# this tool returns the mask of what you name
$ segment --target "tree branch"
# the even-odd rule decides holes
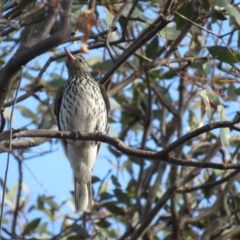
[[[114,64],[112,68],[107,72],[101,80],[100,83],[103,84],[108,81],[108,80],[117,69],[134,53],[149,40],[159,31],[163,29],[170,21],[163,16],[161,14],[155,21],[144,30],[129,48],[127,48],[124,52],[118,59]]]
[[[163,161],[168,163],[177,165],[182,166],[194,167],[219,169],[223,170],[228,169],[240,169],[240,164],[225,163],[199,162],[179,159],[168,155],[179,146],[185,143],[195,137],[203,133],[208,132],[214,129],[227,127],[232,128],[236,121],[220,121],[218,122],[210,123],[183,136],[171,144],[161,151],[157,152],[152,151],[148,151],[132,148],[126,145],[120,140],[117,138],[113,138],[106,134],[79,132],[78,136],[70,132],[64,132],[52,130],[17,130],[13,131],[13,137],[34,137],[47,138],[68,139],[77,140],[94,141],[98,141],[107,143],[113,146],[118,150],[124,154],[141,158],[152,160]],[[0,141],[5,140],[8,135],[4,131],[0,136]],[[7,143],[5,141],[4,145],[5,147]],[[239,119],[236,120],[239,121]]]
[[[31,60],[37,56],[57,46],[66,40],[73,33],[73,29],[71,23],[71,11],[72,1],[62,0],[60,6],[61,4],[60,19],[60,26],[57,32],[48,38],[37,43],[31,47],[16,53],[9,61],[0,71],[0,109],[2,109],[4,102],[9,91],[17,74],[20,69],[20,67],[26,64]]]
[[[45,18],[42,24],[35,34],[34,32],[32,37],[21,46],[21,50],[25,48],[29,48],[35,44],[46,38],[50,31],[54,23],[55,23],[58,12],[58,1],[49,0],[49,1],[46,5],[48,6],[48,10]]]
[[[16,103],[20,102],[24,100],[33,95],[38,91],[42,90],[45,87],[42,85],[43,84],[39,85],[36,86],[32,89],[28,91],[24,94],[16,99]],[[4,108],[7,107],[9,107],[13,105],[15,101],[15,99],[12,100],[4,104]]]

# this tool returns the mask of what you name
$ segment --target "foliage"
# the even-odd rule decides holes
[[[93,175],[94,209],[90,214],[81,214],[65,211],[65,206],[72,203],[72,198],[60,202],[50,195],[39,195],[37,199],[32,199],[28,182],[23,181],[22,166],[29,157],[36,157],[36,153],[29,151],[40,144],[44,144],[39,155],[50,154],[54,155],[54,149],[59,145],[59,141],[44,139],[37,143],[35,138],[12,139],[12,155],[19,163],[19,183],[13,187],[6,186],[5,203],[3,207],[2,235],[3,239],[25,238],[50,239],[152,239],[240,239],[240,222],[239,182],[240,172],[238,163],[240,142],[235,122],[231,125],[233,129],[227,128],[224,121],[232,120],[239,106],[239,54],[240,40],[239,23],[240,19],[239,4],[229,0],[213,1],[208,0],[117,1],[106,0],[88,1],[77,1],[57,0],[41,1],[33,0],[17,1],[3,0],[1,7],[2,17],[0,21],[0,30],[2,45],[0,53],[0,107],[4,100],[4,114],[1,114],[1,126],[11,118],[9,107],[13,106],[18,82],[21,78],[21,83],[14,112],[23,116],[22,126],[37,129],[50,129],[55,122],[53,111],[54,98],[58,87],[63,85],[67,77],[65,67],[63,46],[75,53],[89,53],[85,57],[90,66],[91,74],[107,88],[111,103],[110,134],[116,136],[127,145],[139,150],[155,152],[168,149],[171,143],[177,143],[162,159],[144,159],[139,152],[138,157],[120,152],[111,145],[107,145],[110,163],[115,171],[106,173],[104,179]],[[6,126],[5,131],[0,136],[0,153],[7,153],[9,133]],[[209,128],[202,134],[193,135],[193,131],[208,123]],[[214,167],[206,169],[205,164],[212,163],[220,163],[226,170],[220,170]],[[221,131],[209,129],[217,121],[221,121]],[[35,104],[25,104],[25,99],[31,99]],[[200,163],[196,167],[188,164],[190,161]],[[4,187],[4,176],[1,176],[1,186]],[[71,27],[66,23],[71,20]],[[60,226],[53,231],[55,225]]]

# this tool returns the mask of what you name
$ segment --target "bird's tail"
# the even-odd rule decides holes
[[[77,179],[75,176],[74,180],[75,184],[75,191],[74,195],[75,201],[75,205],[76,211],[81,212],[90,212],[92,209],[92,196],[91,181],[87,183],[85,183],[81,181],[77,181]]]

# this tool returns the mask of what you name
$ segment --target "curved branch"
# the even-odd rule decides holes
[[[58,7],[57,5],[58,1],[56,1],[50,0],[48,4],[45,5],[48,5],[48,10],[45,18],[42,24],[36,33],[27,41],[21,47],[21,49],[28,48],[32,46],[38,42],[46,38],[50,31],[54,23],[55,23],[58,12]]]
[[[210,123],[192,132],[185,135],[174,142],[167,147],[163,150],[158,152],[141,150],[139,149],[132,148],[126,145],[120,140],[117,138],[113,138],[106,134],[93,133],[89,133],[79,132],[77,136],[70,132],[64,132],[52,130],[17,130],[13,131],[13,137],[36,137],[47,138],[68,139],[77,140],[94,141],[98,141],[107,143],[113,146],[118,150],[127,155],[152,160],[163,161],[168,163],[177,165],[182,166],[219,169],[223,170],[228,169],[240,169],[240,164],[226,163],[199,162],[179,159],[168,155],[169,153],[175,149],[189,140],[201,134],[217,128],[231,127],[237,122],[233,121],[220,121],[218,122]],[[0,136],[0,141],[5,140],[8,135],[5,131]]]
[[[42,85],[38,85],[36,86],[32,89],[28,91],[24,94],[16,99],[16,102],[15,99],[12,100],[6,103],[4,103],[4,108],[7,107],[9,107],[13,105],[15,101],[15,103],[17,103],[22,101],[33,95],[35,95],[33,94],[37,92],[41,90],[43,90],[41,89],[45,87],[41,84]]]
[[[186,187],[183,189],[178,190],[177,192],[182,193],[189,193],[193,191],[196,191],[200,189],[204,189],[214,187],[223,183],[226,182],[240,172],[238,171],[240,170],[237,170],[224,177],[221,179],[216,181],[212,181],[198,186],[192,187]]]
[[[73,33],[73,29],[71,23],[71,16],[70,12],[71,12],[72,1],[66,0],[62,0],[60,6],[61,4],[60,17],[60,26],[58,31],[48,38],[37,43],[31,47],[18,52],[13,56],[5,66],[1,69],[0,76],[0,109],[2,109],[4,102],[9,91],[17,74],[20,69],[20,67],[24,65],[37,56],[57,46],[66,40]]]

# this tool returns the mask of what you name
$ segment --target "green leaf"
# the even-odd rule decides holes
[[[230,129],[228,128],[221,128],[220,131],[220,139],[223,146],[227,147],[229,146],[230,138]]]
[[[98,62],[93,65],[92,66],[93,70],[95,71],[93,72],[102,73],[104,70],[104,72],[109,70],[112,66],[113,65],[113,61],[109,59],[107,60]]]
[[[176,73],[170,70],[170,71],[165,72],[162,76],[161,78],[164,79],[171,79],[176,76]]]
[[[29,223],[24,226],[24,231],[23,229],[22,235],[25,235],[29,234],[34,231],[39,224],[41,220],[41,218],[37,218],[35,219]]]
[[[158,49],[159,41],[158,36],[155,36],[152,40],[147,46],[145,52],[147,57],[150,58],[156,53]]]
[[[111,179],[113,183],[116,187],[121,187],[120,183],[119,183],[117,178],[115,178],[117,177],[113,175],[112,174]]]
[[[78,236],[81,237],[87,238],[90,237],[90,236],[86,230],[82,227],[81,226],[81,225],[74,223],[71,225],[71,228],[72,232],[77,233]]]
[[[220,128],[220,138],[222,145],[226,147],[229,146],[230,138],[230,129],[228,128]],[[222,105],[218,105],[217,110],[218,116],[219,114],[220,121],[226,121],[227,119],[224,107]]]
[[[238,95],[240,95],[240,87],[236,89],[233,91]]]
[[[230,16],[234,17],[237,23],[240,24],[240,13],[238,8],[237,8],[227,0],[215,0],[214,2],[217,6],[225,8],[225,9],[229,14]]]
[[[5,62],[5,61],[1,59],[0,60],[0,66],[6,63]]]
[[[48,224],[49,223],[45,222],[39,226],[34,230],[40,234],[40,235],[44,233],[49,233],[50,235],[50,233],[47,229]]]
[[[202,0],[201,3],[201,8],[207,11],[209,11],[210,6],[209,1],[210,0]]]
[[[101,181],[99,177],[95,176],[92,176],[92,184],[93,184],[97,182]]]
[[[135,7],[133,12],[131,16],[134,17],[138,18],[145,19],[145,17],[143,13],[139,8]],[[122,13],[125,17],[127,17],[132,7],[132,3],[128,3],[125,7]],[[118,11],[122,5],[123,4],[117,4],[113,6],[116,8],[117,12]]]
[[[209,104],[214,103],[212,104],[219,105],[220,103],[220,101],[218,95],[213,91],[209,89],[206,89],[206,93],[209,101]]]
[[[178,10],[179,13],[185,17],[189,19],[191,19],[192,11],[191,7],[191,3],[189,2],[185,2]],[[177,16],[175,15],[173,20],[176,24],[176,29],[180,29],[185,26],[188,22],[188,21],[179,16]]]
[[[175,26],[168,26],[166,27],[158,33],[159,35],[160,36],[166,39],[170,40],[174,40],[178,37],[181,32],[180,30],[177,30]]]
[[[16,106],[16,108],[20,111],[23,116],[30,119],[34,122],[38,122],[38,118],[37,114],[36,114],[30,110],[30,109],[23,106]]]
[[[133,105],[139,106],[140,104],[142,99],[142,95],[143,95],[141,91],[139,91],[139,86],[134,85],[133,90],[133,96],[132,101]]]
[[[162,75],[162,69],[151,69],[149,72],[149,74],[150,78],[154,80],[158,78]]]
[[[130,200],[127,194],[123,192],[120,188],[116,188],[118,189],[114,189],[114,193],[116,197],[119,201],[121,203],[125,203],[126,205],[130,205]]]
[[[232,83],[230,83],[227,88],[227,96],[229,96],[232,100],[237,101],[237,99],[240,94],[240,88],[236,88],[236,85]]]
[[[213,57],[214,58],[220,61],[225,62],[231,64],[235,63],[240,62],[240,56],[239,52],[235,51],[234,52],[231,48],[230,51],[227,47],[219,46],[210,46],[212,47],[208,47],[208,49],[210,53]]]
[[[199,127],[200,120],[199,120],[194,112],[194,111],[189,110],[189,115],[188,122],[191,129],[192,130],[193,130]]]
[[[102,192],[100,195],[100,200],[104,200],[109,199],[115,197],[113,195],[107,192]]]
[[[110,181],[104,181],[102,185],[100,187],[99,192],[100,194],[107,191],[108,190]]]
[[[34,66],[30,68],[32,69],[31,70],[39,71],[41,68],[41,67],[38,61],[37,60],[34,62]]]
[[[208,199],[209,199],[209,198],[213,192],[213,188],[211,187],[207,187],[209,188],[203,188],[203,192],[205,197]],[[207,183],[208,183],[216,181],[216,177],[217,177],[215,173],[216,172],[212,172],[212,173],[207,180],[207,181],[204,182]]]
[[[100,227],[105,229],[110,227],[111,225],[111,223],[104,219],[99,220],[101,221],[96,222],[96,225]]]
[[[212,9],[212,14],[213,18],[217,18],[215,19],[223,21],[228,19],[227,16],[226,18],[222,11],[220,11],[216,9]]]
[[[211,119],[212,113],[215,111],[211,108],[208,95],[207,92],[208,91],[204,89],[200,89],[199,91],[201,96],[203,100],[205,105],[205,109],[207,113],[208,118]]]
[[[50,198],[46,198],[45,200],[44,198],[44,202],[46,202],[51,208],[55,210],[59,210],[60,208],[60,206],[54,201]]]
[[[105,9],[106,12],[105,19],[106,24],[108,27],[111,26],[111,25],[113,21],[114,17],[108,10],[109,9]]]
[[[53,79],[53,80],[49,82],[49,85],[55,88],[57,88],[64,85],[66,82],[65,80],[60,78],[61,79]]]
[[[103,206],[104,207],[110,212],[117,216],[120,215],[120,216],[124,216],[125,214],[125,212],[123,208],[117,206],[117,202],[106,202],[108,203],[104,203]]]
[[[126,169],[131,175],[133,172],[132,162],[130,160],[126,160],[126,162],[125,160],[121,167],[122,171]]]

